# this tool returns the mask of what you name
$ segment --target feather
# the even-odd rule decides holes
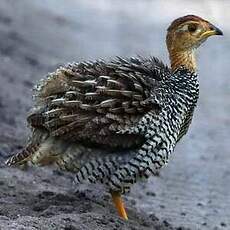
[[[159,87],[161,79],[156,69],[169,74],[169,70],[162,63],[155,59],[148,59],[134,58],[126,59],[118,57],[117,59],[107,62],[101,60],[94,62],[72,63],[62,67],[53,73],[49,74],[47,78],[41,81],[36,88],[35,97],[35,108],[33,114],[28,116],[28,122],[33,128],[42,127],[49,130],[51,136],[77,141],[85,141],[107,146],[126,146],[126,139],[121,136],[124,134],[117,134],[118,130],[135,126],[141,118],[151,110],[158,114],[160,106],[157,108],[148,97],[154,97],[154,91],[151,90]],[[144,141],[142,137],[136,139]],[[114,139],[115,137],[117,141],[108,141]]]

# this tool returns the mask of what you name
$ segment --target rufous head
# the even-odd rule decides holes
[[[222,31],[215,26],[209,22],[205,20],[200,17],[193,15],[186,15],[188,16],[181,17],[173,21],[169,27],[167,31],[167,35],[166,39],[167,47],[169,51],[170,55],[174,55],[177,53],[181,53],[190,52],[198,47],[209,37],[213,35],[223,35]]]

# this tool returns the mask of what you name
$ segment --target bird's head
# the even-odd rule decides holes
[[[194,57],[190,56],[194,54],[194,50],[198,47],[209,37],[213,35],[223,35],[222,31],[209,22],[197,16],[191,15],[186,15],[188,16],[181,17],[173,21],[169,27],[167,33],[166,41],[170,56],[171,64],[174,70],[180,66],[178,65],[183,65],[188,66],[188,68],[194,71],[196,66],[195,67],[195,62]],[[185,60],[179,60],[182,58]],[[186,63],[186,61],[191,63]],[[190,59],[193,58],[193,60]]]

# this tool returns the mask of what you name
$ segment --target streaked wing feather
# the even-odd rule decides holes
[[[60,68],[38,84],[35,89],[35,108],[28,117],[28,123],[35,128],[46,128],[51,135],[75,141],[80,141],[114,147],[129,147],[143,141],[143,137],[136,135],[131,135],[125,140],[122,135],[117,133],[119,131],[135,125],[145,114],[151,110],[158,113],[160,108],[158,104],[154,104],[152,100],[148,100],[150,96],[154,94],[154,90],[160,85],[161,77],[161,73],[169,71],[163,64],[154,58],[146,60],[139,58],[123,59],[118,57],[117,59],[107,63],[103,61],[75,63]]]

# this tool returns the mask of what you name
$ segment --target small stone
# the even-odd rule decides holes
[[[219,224],[223,227],[226,227],[228,225],[226,223],[222,222]]]
[[[166,227],[169,227],[170,225],[168,221],[166,220],[163,221],[163,222]]]
[[[197,203],[197,206],[201,207],[205,206],[201,203]]]
[[[147,190],[146,195],[155,197],[156,195],[156,193],[149,191],[148,192]]]

